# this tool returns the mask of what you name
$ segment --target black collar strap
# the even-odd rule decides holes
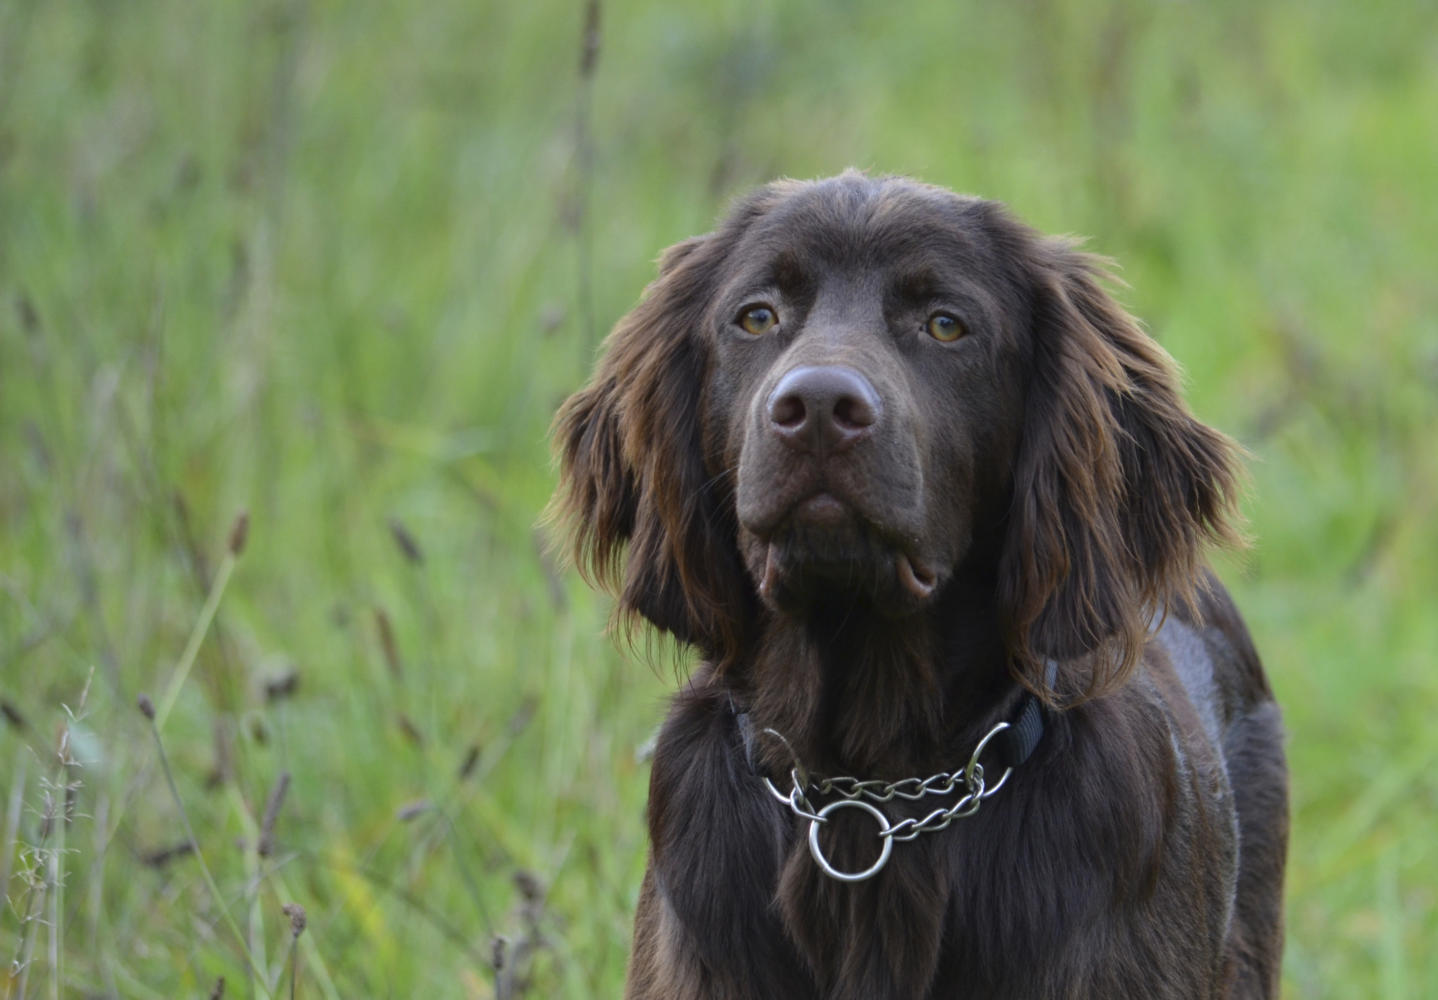
[[[1025,691],[1010,722],[1009,728],[996,735],[993,745],[999,761],[1006,767],[1017,767],[1027,761],[1039,744],[1044,733],[1046,713],[1042,701],[1030,691]],[[1046,662],[1045,689],[1050,692],[1056,690],[1058,663],[1051,659]]]
[[[991,746],[995,757],[1004,768],[1015,768],[1025,763],[1032,755],[1041,741],[1044,733],[1046,711],[1041,700],[1031,692],[1025,691],[1017,705],[1008,727],[994,736]],[[740,712],[731,699],[731,705],[740,734],[746,762],[751,772],[758,773],[755,757],[755,736],[753,724],[748,712]],[[1052,692],[1056,686],[1058,663],[1049,659],[1046,666],[1046,688]]]

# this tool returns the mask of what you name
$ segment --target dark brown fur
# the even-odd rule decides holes
[[[643,618],[699,650],[703,662],[674,702],[655,750],[649,811],[652,853],[639,904],[628,991],[630,998],[1255,998],[1276,996],[1288,806],[1279,714],[1241,618],[1201,562],[1205,542],[1233,542],[1234,447],[1187,412],[1169,358],[1101,288],[1102,262],[1016,223],[998,206],[905,181],[850,173],[824,182],[771,184],[741,203],[715,232],[670,249],[647,296],[616,328],[592,382],[566,403],[555,424],[563,480],[554,510],[569,525],[579,566],[619,592],[618,616],[630,628]],[[803,764],[816,772],[894,779],[959,768],[984,732],[1011,713],[1027,688],[1053,708],[1038,750],[974,816],[895,846],[889,865],[872,880],[849,886],[823,876],[806,849],[807,826],[767,794],[756,772],[783,780],[793,762],[779,740],[758,739],[751,769],[734,713],[783,733]],[[862,868],[876,852],[873,821],[844,814],[825,835],[836,862]],[[950,343],[926,335],[936,311],[961,319],[965,335]],[[759,336],[737,324],[759,302],[779,321]],[[934,807],[888,805],[891,821]],[[1060,664],[1056,688],[1045,685],[1046,661]]]

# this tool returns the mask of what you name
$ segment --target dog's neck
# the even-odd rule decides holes
[[[952,767],[954,755],[972,744],[1018,700],[1019,689],[1006,670],[1005,654],[993,601],[994,586],[981,572],[968,572],[950,581],[933,606],[909,618],[886,618],[857,601],[816,608],[801,619],[773,616],[766,620],[740,682],[754,724],[781,732],[805,766],[821,773],[894,778]],[[786,748],[771,742],[760,747],[766,765],[781,775],[792,765]]]

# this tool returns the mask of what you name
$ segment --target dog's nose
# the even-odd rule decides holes
[[[878,394],[869,380],[850,367],[831,366],[799,366],[783,376],[768,398],[767,411],[771,428],[785,444],[796,450],[818,454],[842,450],[866,436],[879,418],[881,408]]]

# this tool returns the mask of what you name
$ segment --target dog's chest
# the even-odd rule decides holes
[[[894,844],[888,864],[870,880],[849,884],[828,877],[809,854],[806,822],[796,823],[790,848],[779,875],[776,899],[787,938],[814,979],[819,996],[830,998],[910,997],[985,998],[1029,995],[1055,974],[1057,953],[1067,944],[1054,917],[1064,908],[1058,883],[1042,894],[1024,889],[1033,884],[1020,869],[1033,866],[1028,846],[1006,822],[987,822],[975,815],[967,823]],[[873,830],[858,823],[825,839],[828,854],[835,862],[855,867],[875,853]]]

